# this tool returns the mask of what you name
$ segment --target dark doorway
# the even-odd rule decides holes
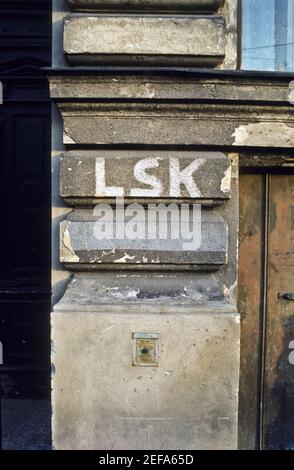
[[[0,338],[3,349],[3,363],[0,367],[2,417],[7,415],[6,405],[12,400],[34,400],[48,399],[50,394],[49,331],[50,296],[50,145],[51,109],[47,78],[42,68],[51,66],[51,0],[7,0],[0,3],[0,78],[3,88],[3,102],[0,106],[0,180],[1,229],[0,234]],[[6,431],[7,420],[2,421],[2,438]]]

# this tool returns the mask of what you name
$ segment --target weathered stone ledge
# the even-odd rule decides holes
[[[125,65],[123,64],[141,65],[149,63],[153,65],[165,65],[170,66],[180,64],[213,67],[221,63],[224,58],[226,45],[225,34],[225,27],[223,18],[216,16],[201,17],[197,16],[181,16],[177,17],[163,16],[131,16],[90,15],[76,14],[65,17],[64,30],[64,51],[69,62],[78,65],[86,64],[91,65],[102,64]]]
[[[241,147],[255,147],[266,148],[270,147],[285,148],[294,148],[294,121],[293,106],[263,106],[218,104],[161,104],[111,103],[107,104],[97,103],[59,103],[58,103],[64,122],[64,144],[93,145],[179,145],[183,146],[192,145],[205,145]]]
[[[177,304],[178,309],[182,305],[186,308],[195,308],[216,313],[236,312],[235,307],[224,300],[223,292],[215,279],[208,273],[142,273],[138,272],[125,274],[114,272],[109,273],[105,272],[97,273],[90,273],[76,274],[69,284],[63,297],[56,307],[59,310],[79,310],[85,308],[89,311],[101,311],[108,305],[114,308],[123,304],[129,305],[135,311],[147,309],[149,313],[156,311],[162,313],[170,313],[172,305]]]
[[[64,99],[87,100],[112,99],[135,100],[185,100],[215,102],[266,103],[270,105],[274,103],[283,104],[289,104],[289,79],[280,77],[279,80],[266,79],[265,77],[256,78],[232,77],[215,78],[191,77],[192,72],[184,77],[176,74],[170,76],[126,75],[104,75],[97,69],[97,75],[86,76],[83,70],[80,76],[61,76],[53,75],[49,76],[51,97],[54,100]]]
[[[225,0],[68,0],[69,5],[75,10],[87,11],[88,10],[124,10],[152,10],[156,9],[156,11],[166,10],[171,11],[181,11],[185,10],[194,11],[217,11],[223,4]]]
[[[176,222],[182,214],[180,207],[172,208],[172,214],[167,218],[163,215],[158,218],[158,208],[153,208],[148,211],[141,206],[136,213],[136,228],[130,226],[129,220],[134,220],[135,213],[125,213],[125,223],[118,217],[116,212],[103,216],[103,222],[98,223],[104,209],[98,206],[98,210],[79,209],[70,213],[60,226],[60,261],[78,267],[81,263],[84,269],[96,269],[100,269],[106,264],[115,266],[162,265],[195,265],[219,267],[227,263],[228,247],[228,230],[227,225],[220,215],[211,210],[201,210],[201,220],[199,212],[190,212],[190,221],[193,214],[193,236],[189,238],[182,233],[182,224],[177,235],[175,231]],[[160,238],[156,234],[153,240],[148,231],[150,227],[158,232],[166,228],[166,235]],[[141,233],[141,238],[130,239],[134,231]],[[131,235],[127,235],[125,230],[128,223]],[[106,230],[104,239],[100,234]]]

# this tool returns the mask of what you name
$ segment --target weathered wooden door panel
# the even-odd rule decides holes
[[[242,174],[240,178],[240,235],[239,268],[239,307],[242,319],[241,348],[240,411],[239,448],[294,449],[294,367],[289,360],[291,341],[294,341],[294,301],[283,298],[283,294],[294,294],[294,174],[271,174]]]
[[[289,363],[289,343],[294,340],[294,301],[278,298],[279,294],[294,293],[294,175],[269,175],[269,212],[268,235],[268,250],[267,299],[265,334],[264,382],[263,443],[264,447],[270,449],[294,449],[294,366]]]
[[[264,239],[263,235],[265,195],[265,178],[261,175],[243,174],[240,179],[240,229],[239,260],[239,310],[242,318],[241,339],[241,350],[240,397],[239,424],[239,447],[245,449],[252,449],[258,445],[259,437],[258,423],[259,419],[260,373],[261,337],[262,333],[261,328],[262,306],[263,302],[261,286],[264,274],[263,259],[263,249]]]

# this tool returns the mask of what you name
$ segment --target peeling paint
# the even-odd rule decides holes
[[[126,253],[125,254],[122,258],[115,260],[114,259],[114,263],[126,263],[128,259],[129,260],[133,260],[135,257],[136,256],[131,256]]]
[[[236,282],[232,285],[228,287],[226,285],[224,288],[224,297],[228,299],[231,303],[235,303],[236,301],[237,282],[238,281],[234,281]]]
[[[69,263],[70,262],[79,262],[80,260],[78,256],[76,254],[71,244],[71,241],[69,232],[68,227],[69,229],[70,222],[65,222],[66,226],[66,227],[63,232],[63,236],[62,240],[63,246],[66,252],[66,254],[65,256]]]
[[[63,136],[63,140],[64,144],[74,144],[76,143],[72,138],[69,133],[69,132],[65,127],[64,129]]]
[[[230,192],[231,188],[231,172],[232,174],[231,166],[229,166],[227,170],[224,172],[224,176],[221,181],[221,190],[223,193],[227,193]]]
[[[237,27],[238,19],[237,21],[238,7],[238,0],[226,0],[222,8],[219,13],[225,18],[226,30],[226,44],[225,59],[219,67],[221,69],[230,70],[235,70],[237,66],[237,39],[238,35],[237,31]]]
[[[111,296],[115,298],[118,298],[137,299],[139,292],[140,294],[140,289],[137,290],[133,289],[129,289],[131,290],[123,291],[119,291],[111,292]],[[118,289],[117,287],[116,289]]]
[[[233,145],[264,147],[264,146],[275,147],[294,147],[294,127],[292,127],[286,123],[278,122],[262,122],[254,124],[243,125],[235,129],[235,132],[231,135],[235,138]]]
[[[239,154],[237,153],[229,153],[228,156],[230,158],[231,164],[231,179],[238,180],[239,178]]]
[[[137,297],[140,292],[140,290],[131,290],[127,292],[127,297],[130,298],[137,298]]]
[[[155,94],[155,92],[153,88],[150,87],[153,86],[149,83],[146,83],[144,87],[144,93],[143,93],[145,98],[154,98]]]

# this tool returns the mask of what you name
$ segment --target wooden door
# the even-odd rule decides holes
[[[293,173],[283,174],[270,173],[262,174],[249,173],[240,175],[240,232],[239,271],[239,308],[242,320],[241,347],[240,412],[239,441],[240,448],[250,449],[254,448],[273,449],[294,449],[294,362],[291,358],[291,352],[294,348],[294,179]]]

